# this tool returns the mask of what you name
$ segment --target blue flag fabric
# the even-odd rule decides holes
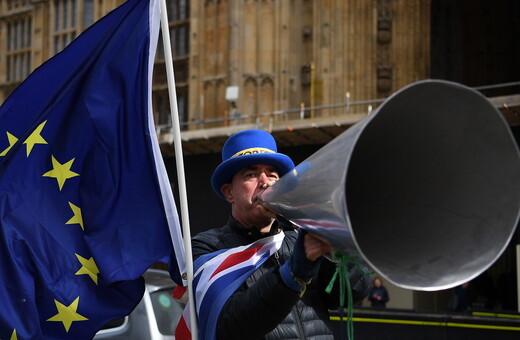
[[[10,95],[0,109],[0,339],[90,339],[107,321],[130,313],[142,297],[145,286],[141,276],[152,263],[159,261],[170,264],[172,277],[181,284],[179,270],[183,271],[183,252],[178,219],[151,118],[151,77],[159,27],[159,5],[157,1],[129,0],[88,29],[64,50],[37,69]]]

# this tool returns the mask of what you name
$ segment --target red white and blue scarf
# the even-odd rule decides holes
[[[216,339],[216,328],[219,315],[222,308],[227,300],[244,282],[256,270],[272,255],[280,249],[284,236],[283,231],[279,234],[261,239],[251,244],[234,248],[222,250],[201,256],[194,263],[195,272],[193,282],[198,321],[198,338],[207,340]],[[175,335],[177,340],[191,340],[189,305],[187,304],[182,317],[177,327]],[[179,287],[174,293],[174,298],[183,295],[183,287]]]

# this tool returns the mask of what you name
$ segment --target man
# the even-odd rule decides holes
[[[216,168],[212,177],[212,186],[216,193],[231,204],[231,216],[223,227],[198,234],[192,240],[193,259],[223,249],[247,245],[265,237],[283,232],[285,236],[280,249],[246,280],[225,303],[219,315],[217,326],[217,339],[307,339],[312,338],[333,339],[327,308],[338,306],[339,302],[337,294],[330,295],[324,292],[335,270],[335,264],[321,256],[333,252],[330,243],[303,231],[296,232],[293,225],[275,219],[275,215],[256,202],[256,197],[294,167],[292,160],[287,156],[278,152],[275,140],[269,133],[259,130],[247,130],[231,136],[225,144],[222,151],[223,162]],[[355,300],[360,301],[368,294],[370,278],[353,266],[349,274]]]

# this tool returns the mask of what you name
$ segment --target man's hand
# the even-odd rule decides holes
[[[317,260],[321,256],[325,254],[333,254],[333,248],[331,244],[327,241],[315,235],[308,233],[304,234],[304,244],[305,254],[308,260],[313,262]]]
[[[294,244],[293,252],[289,260],[280,267],[280,273],[284,282],[292,289],[300,292],[301,296],[304,294],[306,285],[316,276],[319,270],[322,259],[321,255],[332,252],[332,247],[330,243],[314,235],[309,233],[301,228],[298,232],[298,236]]]

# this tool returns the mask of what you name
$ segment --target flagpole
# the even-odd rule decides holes
[[[194,274],[193,271],[193,263],[191,243],[191,238],[187,200],[187,192],[185,182],[185,178],[179,118],[172,56],[167,11],[166,0],[161,0],[161,29],[163,40],[164,53],[169,95],[173,138],[174,142],[180,199],[182,222],[183,237],[185,249],[186,272],[187,276],[188,301],[190,309],[190,323],[192,339],[196,340],[198,336],[197,321],[194,294],[192,284]]]

